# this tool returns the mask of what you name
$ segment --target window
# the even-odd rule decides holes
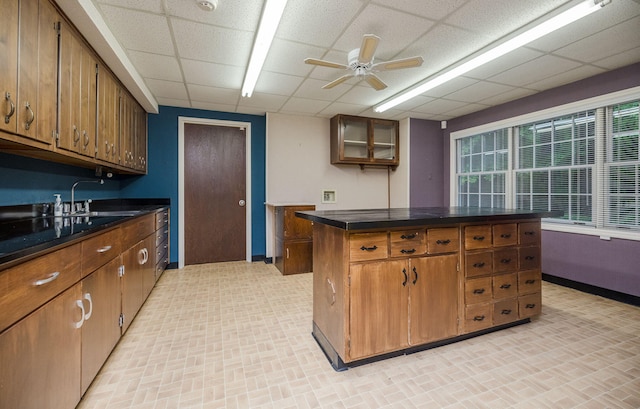
[[[592,235],[596,229],[620,232],[624,230],[632,231],[629,237],[639,240],[640,222],[640,100],[580,110],[544,119],[544,113],[537,113],[527,116],[536,119],[517,123],[515,119],[505,127],[504,123],[492,130],[490,125],[478,128],[482,132],[472,133],[462,131],[452,134],[452,167],[455,163],[455,187],[452,191],[452,203],[466,207],[515,208],[537,210],[563,210],[563,217],[548,220],[563,231],[575,231],[584,225]],[[628,237],[623,232],[619,237]],[[614,102],[610,97],[606,103]]]

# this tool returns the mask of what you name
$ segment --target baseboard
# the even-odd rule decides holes
[[[253,255],[252,258],[252,262],[254,262],[265,261],[266,264],[266,258],[267,259],[265,255]]]
[[[578,290],[587,293],[600,296],[606,298],[632,305],[636,306],[640,306],[640,297],[592,285],[579,282],[572,280],[543,273],[541,278],[545,281]]]

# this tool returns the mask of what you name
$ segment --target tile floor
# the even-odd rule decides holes
[[[438,348],[357,367],[338,373],[333,370],[310,334],[312,315],[312,274],[282,276],[272,264],[235,262],[195,266],[166,272],[79,405],[79,409],[168,408],[456,408],[464,409],[485,408],[640,408],[640,308],[605,299],[548,283],[543,283],[543,309],[541,317],[530,323]]]

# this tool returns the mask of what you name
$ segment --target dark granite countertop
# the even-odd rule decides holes
[[[489,221],[504,221],[520,219],[533,219],[562,216],[562,211],[539,211],[504,209],[453,207],[426,207],[422,208],[361,209],[353,210],[297,211],[296,216],[318,223],[328,225],[349,231],[360,230],[381,229],[427,225],[432,225]]]
[[[131,219],[131,216],[76,216],[54,217],[50,215],[43,215],[41,211],[41,205],[19,205],[0,207],[0,269],[7,267],[17,260],[21,261],[82,237],[110,228]],[[169,199],[113,199],[94,201],[92,205],[92,211],[137,210],[141,212],[137,215],[147,214],[170,205]]]

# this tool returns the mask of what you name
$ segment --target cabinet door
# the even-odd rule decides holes
[[[408,265],[406,261],[399,260],[350,265],[350,309],[349,313],[350,329],[350,358],[354,360],[402,349],[408,347],[408,302],[409,274]]]
[[[142,173],[146,173],[147,167],[147,115],[143,108],[136,102],[134,102],[134,118],[135,122],[134,129],[135,133],[134,137],[135,146],[134,151],[135,159],[134,167]]]
[[[81,393],[84,394],[120,338],[119,318],[121,310],[121,299],[119,269],[122,260],[118,257],[91,274],[82,281],[82,295],[87,317],[82,327],[82,360],[81,383]]]
[[[285,240],[290,239],[312,239],[313,233],[313,229],[311,221],[297,217],[294,212],[303,211],[315,210],[315,206],[288,206],[284,207],[283,228],[283,237]]]
[[[58,147],[62,149],[78,153],[81,146],[81,126],[80,119],[81,89],[82,46],[79,39],[69,26],[63,22],[60,29],[60,114]]]
[[[143,298],[146,299],[152,291],[156,281],[155,270],[157,258],[157,254],[155,242],[155,234],[154,234],[147,237],[143,242],[143,250],[145,257],[142,264],[139,266],[143,277]]]
[[[115,78],[106,68],[101,66],[98,72],[98,129],[96,137],[96,150],[98,159],[117,164],[119,159],[118,125],[119,111],[119,89]]]
[[[144,280],[143,271],[140,266],[144,265],[145,261],[144,242],[142,241],[123,253],[124,274],[122,277],[122,312],[124,316],[124,320],[122,328],[122,334],[125,333],[144,301]]]
[[[81,299],[80,285],[75,285],[0,335],[0,408],[40,409],[49,408],[73,409],[80,399],[81,331],[78,327],[83,323],[83,311],[78,304]]]
[[[48,0],[40,0],[38,55],[38,95],[36,120],[37,124],[37,130],[36,139],[51,146],[54,142],[57,129],[57,121],[58,107],[57,103],[58,93],[57,85],[58,75],[58,44],[60,15]]]
[[[410,345],[417,345],[428,342],[449,338],[457,335],[458,321],[458,259],[456,254],[442,256],[415,258],[410,260],[410,323]]]
[[[392,165],[397,165],[399,150],[397,142],[398,140],[398,129],[397,122],[393,121],[376,119],[372,119],[372,146],[371,153],[372,159],[376,162],[383,163],[387,162]]]
[[[288,274],[307,273],[312,271],[313,263],[313,241],[284,241],[283,262],[283,274]]]
[[[37,134],[37,123],[35,120],[35,116],[38,109],[37,105],[38,67],[38,29],[39,25],[38,18],[38,1],[30,0],[32,1],[20,1],[19,16],[19,40],[18,89],[16,103],[17,133],[30,138],[35,139]]]
[[[87,47],[82,44],[81,51],[81,67],[80,102],[80,133],[81,137],[79,153],[86,156],[95,157],[96,129],[96,119],[97,89],[96,84],[97,76],[96,72],[97,62],[93,54]]]
[[[18,0],[0,0],[0,9],[3,11],[0,14],[0,57],[0,74],[0,108],[0,130],[11,132],[16,132],[16,109],[18,62]]]

